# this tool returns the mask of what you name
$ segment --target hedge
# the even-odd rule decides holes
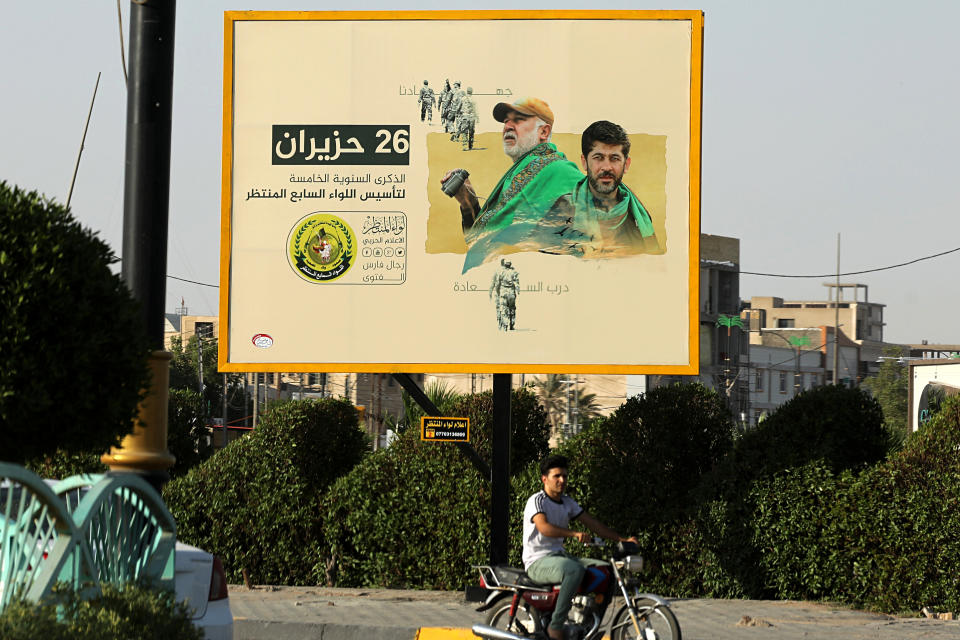
[[[323,509],[326,514],[324,533],[329,545],[327,555],[335,569],[335,586],[406,588],[459,589],[476,579],[469,565],[488,561],[490,485],[452,443],[420,442],[418,430],[409,429],[395,439],[389,448],[377,452],[335,483],[324,498]],[[527,464],[546,455],[548,430],[545,414],[528,389],[515,390],[511,397],[511,419],[513,439],[512,469],[524,470]],[[482,459],[490,460],[492,394],[488,392],[462,398],[454,413],[471,418],[471,438]]]
[[[13,602],[0,613],[0,638],[7,640],[128,640],[134,638],[141,640],[202,640],[204,633],[192,624],[191,617],[185,605],[176,601],[172,592],[134,585],[119,587],[104,583],[100,595],[90,600],[82,599],[69,588],[59,586],[47,600],[38,604],[23,602]]]
[[[317,559],[324,546],[322,528],[325,514],[320,505],[321,495],[334,480],[358,464],[368,449],[368,440],[358,425],[356,408],[345,400],[322,399],[285,402],[272,405],[252,433],[234,442],[165,487],[164,498],[178,523],[178,538],[220,556],[229,580],[240,583],[245,568],[252,583],[264,584],[312,585],[325,581],[325,574]]]

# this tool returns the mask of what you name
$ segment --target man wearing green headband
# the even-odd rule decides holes
[[[581,142],[581,163],[587,174],[568,195],[564,195],[541,221],[534,235],[543,246],[540,250],[547,253],[565,254],[588,258],[597,258],[659,252],[660,248],[649,213],[629,188],[622,184],[623,176],[630,166],[630,142],[625,130],[618,125],[608,121],[596,121],[583,132]]]
[[[575,165],[549,141],[555,117],[548,104],[537,98],[523,98],[512,104],[500,103],[494,107],[493,117],[504,125],[502,137],[504,151],[514,163],[501,178],[482,207],[468,177],[454,195],[460,205],[464,235],[468,248],[463,267],[463,273],[501,254],[519,251],[539,251],[542,247],[534,235],[542,218],[562,195],[571,193],[583,176]],[[446,182],[455,172],[446,173],[441,183]]]

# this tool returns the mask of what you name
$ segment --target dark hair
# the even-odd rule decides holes
[[[561,455],[551,455],[541,461],[540,466],[541,475],[548,475],[549,471],[554,468],[568,468],[568,461],[566,457]]]
[[[592,149],[595,142],[599,142],[611,145],[622,145],[624,157],[628,157],[631,145],[626,132],[621,126],[605,120],[595,122],[587,127],[582,134],[581,145],[583,156],[587,157]]]

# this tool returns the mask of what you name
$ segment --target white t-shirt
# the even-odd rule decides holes
[[[562,496],[561,501],[554,501],[542,490],[529,497],[524,510],[523,521],[523,549],[522,558],[525,568],[529,568],[532,563],[542,557],[563,549],[563,538],[545,536],[540,533],[533,521],[533,517],[539,513],[543,513],[550,524],[562,528],[568,528],[570,520],[579,517],[583,510],[576,501],[566,495]]]

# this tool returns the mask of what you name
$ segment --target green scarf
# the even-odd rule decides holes
[[[570,161],[551,143],[541,143],[519,159],[503,176],[493,190],[482,208],[473,226],[464,236],[469,248],[465,257],[463,273],[500,254],[501,250],[511,245],[519,244],[529,236],[543,216],[561,195],[571,193],[583,176],[576,164]]]
[[[576,214],[575,215],[574,228],[596,237],[625,236],[639,236],[645,238],[654,236],[654,229],[650,215],[640,201],[630,189],[621,183],[618,188],[619,201],[607,211],[595,205],[595,197],[588,186],[586,176],[577,185],[574,196]]]

